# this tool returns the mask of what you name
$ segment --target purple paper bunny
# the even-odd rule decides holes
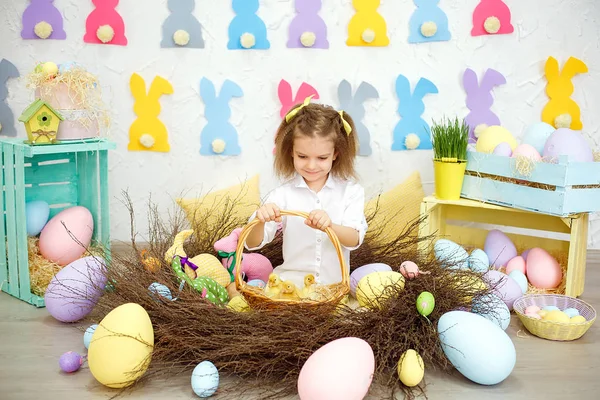
[[[287,43],[287,48],[302,48],[307,47],[301,41],[301,38],[304,33],[313,33],[315,37],[313,45],[308,47],[315,48],[325,49],[329,48],[329,43],[327,39],[327,27],[324,21],[318,14],[322,4],[322,0],[295,0],[295,6],[297,14],[289,26],[289,39]]]
[[[31,0],[31,2],[22,15],[22,22],[23,26],[21,34],[23,39],[41,39],[35,32],[36,25],[41,22],[47,22],[52,28],[52,32],[47,39],[57,39],[62,40],[66,39],[66,33],[63,28],[63,18],[60,12],[53,4],[54,0]]]
[[[500,125],[500,118],[491,110],[494,100],[491,92],[493,88],[506,83],[505,77],[499,72],[493,69],[487,69],[480,84],[478,84],[478,78],[475,72],[470,69],[466,69],[463,76],[463,82],[464,88],[467,94],[466,99],[466,104],[470,111],[465,120],[469,128],[469,143],[476,143],[475,128],[479,125],[484,124],[488,126],[496,125]]]

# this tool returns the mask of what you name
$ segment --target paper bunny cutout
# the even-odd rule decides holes
[[[259,0],[232,0],[232,7],[236,15],[232,20],[228,28],[229,40],[227,45],[228,49],[270,49],[270,44],[267,38],[267,29],[265,24],[262,20],[256,13],[259,8]],[[252,39],[247,44],[243,36],[248,34],[252,35]]]
[[[439,6],[440,0],[413,0],[417,8],[412,14],[409,23],[409,43],[416,43],[438,41],[448,41],[451,37],[448,27],[448,19],[445,13]],[[423,34],[427,32],[427,28],[433,27],[435,23],[435,32],[430,37]]]
[[[202,78],[200,85],[200,93],[205,105],[205,115],[207,122],[201,133],[201,141],[200,155],[240,155],[241,149],[238,140],[238,134],[235,128],[229,121],[231,113],[229,102],[233,97],[243,97],[243,90],[235,83],[229,80],[225,80],[223,84],[218,97],[217,97],[214,84],[206,78]]]
[[[32,0],[23,13],[22,18],[22,25],[21,37],[24,39],[42,39],[36,34],[35,29],[36,25],[44,21],[52,27],[52,31],[46,39],[53,39],[62,40],[66,39],[66,33],[63,28],[63,18],[59,10],[53,5],[54,0]]]
[[[107,25],[111,27],[114,33],[114,35],[110,41],[106,42],[106,44],[118,45],[127,45],[127,39],[125,35],[125,28],[123,19],[116,10],[119,0],[92,0],[92,2],[96,7],[89,15],[86,20],[86,32],[84,36],[84,42],[95,44],[105,44],[98,37],[98,30],[99,28]]]
[[[6,83],[9,78],[16,78],[20,76],[19,72],[15,65],[3,58],[0,62],[0,122],[1,126],[0,131],[0,135],[5,136],[17,136],[17,134],[13,112],[5,101],[8,96],[8,88]]]
[[[492,34],[509,34],[514,32],[514,28],[511,22],[511,13],[509,7],[505,4],[503,0],[480,0],[480,2],[475,9],[472,16],[473,26],[471,32],[471,36],[476,36]]]
[[[385,20],[382,15],[377,12],[380,5],[380,0],[351,0],[356,12],[351,19],[348,26],[348,37],[346,42],[347,46],[389,46],[389,38],[387,34],[387,25]]]
[[[129,130],[129,139],[128,150],[133,151],[140,151],[138,150],[151,151],[166,152],[170,151],[170,146],[168,142],[168,132],[166,127],[159,118],[161,107],[159,99],[164,94],[173,94],[173,87],[167,80],[159,76],[155,77],[150,86],[148,93],[146,93],[146,85],[144,79],[136,73],[131,75],[130,84],[130,89],[135,100],[134,105],[134,111],[138,118],[132,124]]]
[[[580,114],[580,109],[576,102],[570,98],[574,91],[574,87],[571,80],[575,75],[588,72],[587,65],[582,61],[571,56],[566,62],[561,72],[557,61],[554,57],[549,57],[546,62],[545,67],[545,75],[548,82],[546,88],[546,92],[550,99],[542,111],[542,121],[556,127],[556,117],[565,114],[570,115],[571,119],[570,129],[575,130],[581,130],[583,127]]]
[[[338,96],[341,108],[346,112],[351,115],[354,121],[359,143],[359,156],[368,156],[372,154],[370,142],[370,135],[369,131],[362,121],[365,114],[364,101],[370,98],[375,99],[380,98],[376,89],[368,83],[364,82],[360,84],[353,98],[351,84],[346,80],[342,80],[338,87]]]
[[[419,140],[418,149],[432,149],[430,127],[421,117],[425,109],[423,98],[430,93],[434,94],[439,92],[437,88],[430,80],[424,78],[420,78],[411,95],[411,90],[410,83],[405,76],[399,75],[396,81],[396,90],[399,101],[398,113],[401,117],[394,130],[393,137],[392,150],[407,150],[406,139],[408,135],[413,134],[417,136]]]
[[[488,69],[485,73],[479,85],[478,78],[475,72],[470,69],[466,69],[463,75],[463,85],[466,92],[466,105],[470,111],[465,118],[465,122],[469,127],[469,143],[476,143],[475,128],[482,123],[488,126],[500,125],[500,120],[496,114],[491,110],[494,100],[492,93],[493,88],[506,83],[505,77],[499,72],[493,69]]]
[[[162,27],[162,31],[163,37],[161,43],[161,48],[178,48],[182,47],[195,48],[204,48],[204,42],[202,34],[202,28],[200,23],[193,14],[195,7],[195,0],[168,0],[168,8],[171,13],[165,20]],[[180,30],[186,31],[189,36],[189,42],[183,46],[176,43],[174,39],[174,33]]]
[[[280,117],[283,119],[288,112],[294,105],[302,103],[308,96],[313,96],[313,100],[319,100],[319,94],[315,88],[305,82],[302,83],[297,92],[295,97],[293,97],[291,85],[286,80],[282,79],[278,86],[278,96],[281,105],[280,112]],[[273,154],[275,154],[275,147],[273,150]]]
[[[325,49],[329,48],[329,43],[327,39],[327,27],[324,21],[318,13],[322,6],[322,0],[295,0],[295,6],[297,14],[292,21],[289,27],[289,38],[287,44],[287,48],[314,48]],[[302,43],[302,36],[312,33],[314,36],[314,43]],[[310,39],[304,39],[310,42]]]

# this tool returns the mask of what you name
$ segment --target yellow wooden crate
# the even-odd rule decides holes
[[[447,238],[466,247],[483,248],[487,232],[495,226],[509,236],[518,249],[522,250],[538,246],[550,252],[557,252],[568,255],[565,295],[577,297],[583,293],[585,280],[586,257],[589,213],[584,213],[561,217],[514,209],[462,198],[456,201],[441,200],[429,195],[421,202],[421,215],[428,215],[420,225],[419,234],[422,238],[434,234],[442,238]],[[430,251],[427,242],[421,242],[420,251]]]

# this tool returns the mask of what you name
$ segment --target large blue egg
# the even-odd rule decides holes
[[[544,122],[537,122],[530,125],[526,128],[522,141],[523,144],[528,144],[532,146],[537,150],[539,154],[542,154],[547,140],[550,136],[556,129],[552,126]]]
[[[37,236],[42,230],[48,221],[49,217],[50,210],[48,202],[43,201],[32,201],[25,204],[26,224],[26,228],[28,236]]]

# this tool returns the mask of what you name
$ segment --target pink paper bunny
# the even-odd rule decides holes
[[[500,23],[499,30],[494,34],[509,34],[515,31],[511,21],[511,13],[509,7],[505,4],[503,0],[480,0],[480,2],[475,8],[472,19],[473,21],[473,25],[471,33],[472,36],[477,36],[490,34],[485,29],[484,25],[487,19],[491,17],[496,17]]]
[[[273,271],[273,267],[270,261],[263,255],[256,253],[243,253],[242,258],[241,267],[249,281],[257,279],[267,282],[269,276]],[[238,243],[239,236],[242,228],[235,228],[230,235],[217,241],[214,245],[214,248],[222,258],[222,264],[228,271],[235,256],[235,265],[233,273],[235,277],[239,263],[239,257],[235,254]]]
[[[119,0],[92,0],[92,2],[96,7],[89,15],[86,20],[86,33],[83,40],[87,43],[95,43],[102,44],[97,35],[98,28],[105,25],[109,25],[114,30],[114,36],[108,44],[121,45],[127,45],[127,39],[125,35],[125,28],[123,19],[116,10]]]

